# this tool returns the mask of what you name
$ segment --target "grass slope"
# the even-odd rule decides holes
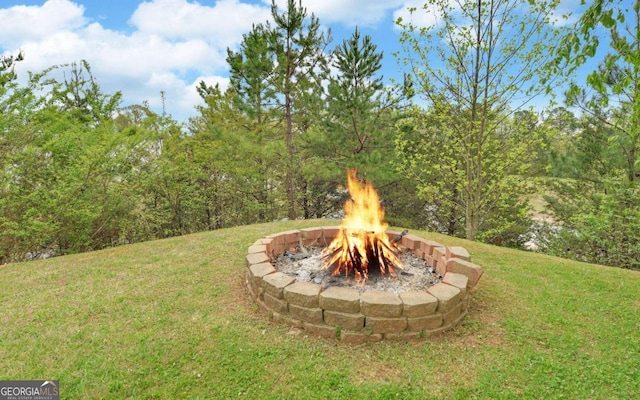
[[[450,245],[464,245],[485,271],[474,296],[469,314],[460,326],[438,337],[411,343],[386,342],[354,346],[290,333],[286,326],[270,323],[249,298],[244,286],[244,258],[247,247],[260,237],[276,232],[330,223],[326,221],[297,221],[246,226],[74,255],[0,267],[0,379],[60,379],[61,398],[129,398],[374,399],[562,398],[583,399],[632,398],[640,393],[640,273],[500,248],[422,232],[411,233]]]

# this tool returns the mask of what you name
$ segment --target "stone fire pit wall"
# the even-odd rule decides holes
[[[465,247],[448,246],[409,234],[402,237],[400,245],[426,260],[443,277],[442,281],[422,291],[396,293],[372,290],[361,293],[355,289],[335,286],[323,289],[320,285],[308,282],[301,282],[290,276],[276,271],[272,261],[285,250],[292,250],[300,245],[326,247],[338,233],[340,227],[332,226],[288,231],[270,235],[260,239],[250,246],[246,258],[246,281],[250,294],[272,319],[302,329],[312,335],[338,339],[345,342],[358,343],[367,341],[400,340],[428,337],[442,332],[458,324],[468,312],[471,292],[484,272],[472,261]],[[399,232],[387,232],[391,240],[398,236]]]

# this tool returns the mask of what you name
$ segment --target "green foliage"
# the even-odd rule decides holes
[[[548,175],[556,177],[569,177],[572,173],[573,169],[572,164],[575,162],[573,152],[575,138],[580,130],[579,121],[573,113],[564,107],[556,107],[547,112],[543,117],[541,124],[540,131],[542,135],[543,146],[537,157],[537,168],[541,175]]]
[[[325,109],[320,110],[316,128],[308,130],[301,138],[301,144],[306,158],[311,161],[309,167],[304,168],[308,198],[321,199],[319,204],[314,205],[312,214],[308,214],[305,207],[305,217],[318,217],[341,208],[345,198],[344,192],[345,172],[347,168],[356,168],[362,178],[372,181],[380,189],[397,182],[399,178],[393,168],[394,155],[390,148],[393,140],[393,123],[399,117],[395,110],[399,100],[394,97],[395,92],[383,89],[380,73],[382,55],[367,34],[362,38],[357,28],[350,38],[345,40],[336,47],[332,54],[332,63],[336,71],[329,79]],[[396,192],[383,193],[388,201],[403,194]],[[304,204],[310,203],[306,199]]]
[[[92,250],[125,243],[177,235],[253,221],[242,207],[245,202],[237,200],[237,186],[229,187],[219,166],[232,156],[238,158],[238,153],[216,149],[222,139],[202,142],[202,136],[188,136],[168,115],[156,115],[145,104],[119,108],[120,93],[110,95],[102,92],[87,63],[77,65],[53,67],[32,76],[28,86],[22,88],[13,82],[9,84],[11,88],[0,100],[1,107],[8,112],[2,114],[3,130],[0,136],[2,162],[0,172],[0,262],[20,260]],[[69,79],[59,81],[52,77],[53,72],[70,67]]]
[[[425,201],[422,213],[426,215],[420,227],[457,236],[465,236],[466,203],[464,193],[468,190],[466,177],[464,144],[450,122],[456,115],[447,116],[414,108],[408,115],[412,116],[402,120],[398,127],[399,134],[395,144],[399,159],[398,169],[416,184],[418,197]],[[504,120],[499,134],[485,140],[483,158],[487,166],[483,180],[487,186],[482,198],[477,203],[482,216],[478,228],[478,239],[490,243],[518,247],[526,241],[531,222],[528,213],[528,204],[522,198],[530,189],[521,177],[529,166],[526,159],[534,155],[530,151],[538,146],[535,132],[526,119]],[[517,171],[508,175],[507,171]]]
[[[566,95],[566,104],[579,108],[583,113],[578,130],[564,142],[568,145],[560,152],[559,164],[553,169],[564,168],[563,177],[570,178],[556,182],[549,200],[551,213],[557,227],[552,227],[541,236],[542,248],[551,253],[583,260],[628,268],[638,268],[638,228],[640,221],[638,198],[638,182],[640,162],[640,92],[638,84],[640,77],[640,53],[638,45],[640,41],[640,2],[634,0],[633,11],[617,1],[595,1],[588,8],[578,23],[576,32],[566,37],[558,61],[573,68],[582,64],[587,57],[591,57],[602,36],[595,37],[596,30],[607,32],[609,42],[609,52],[597,68],[588,75],[586,81],[587,89],[573,83]]]
[[[17,77],[14,69],[15,63],[23,60],[23,56],[21,52],[14,56],[6,56],[4,55],[0,56],[0,91],[2,91],[9,82],[14,81]]]
[[[464,212],[462,195],[459,189],[459,183],[463,178],[463,172],[461,162],[454,146],[455,141],[451,140],[452,134],[444,119],[434,113],[428,113],[418,108],[406,111],[406,118],[400,121],[398,128],[399,132],[395,144],[399,159],[398,169],[416,184],[418,197],[426,202],[423,207],[428,208],[427,217],[423,222],[423,228],[458,236],[464,235]]]
[[[620,7],[610,6],[612,8],[597,9],[589,8],[586,14],[597,16],[594,28],[599,22],[608,30],[610,41],[610,51],[595,71],[591,72],[587,77],[587,84],[592,90],[592,95],[574,83],[567,94],[567,103],[580,109],[604,125],[612,129],[614,134],[610,136],[610,147],[612,152],[618,152],[624,161],[622,166],[629,182],[635,182],[640,164],[640,89],[638,85],[640,78],[640,46],[640,30],[640,2],[635,1],[633,19],[625,23],[622,17],[611,18],[611,14],[621,16],[626,12]],[[595,22],[581,19],[581,25],[585,30]]]
[[[71,113],[76,120],[86,126],[94,126],[106,119],[110,119],[114,116],[122,97],[120,91],[113,94],[104,94],[91,72],[91,68],[87,61],[83,60],[80,64],[74,63],[64,67],[69,67],[69,78],[65,76],[62,82],[52,79],[47,79],[43,82],[51,93],[50,101],[61,111]],[[50,71],[45,70],[44,74],[48,74]]]
[[[206,190],[210,205],[207,214],[212,216],[214,222],[209,228],[215,228],[275,219],[281,217],[277,204],[282,198],[277,189],[281,154],[284,152],[282,140],[277,136],[274,121],[268,119],[260,121],[236,107],[238,97],[232,88],[223,94],[218,87],[207,87],[203,84],[198,90],[206,105],[198,108],[200,115],[190,120],[189,129],[192,134],[187,139],[191,141],[194,154],[191,164],[196,164],[199,176],[198,181]]]
[[[273,32],[270,31],[268,26],[260,24],[254,26],[248,34],[243,35],[243,40],[237,53],[228,48],[227,62],[230,67],[230,83],[236,95],[235,104],[239,111],[245,113],[250,121],[254,121],[256,126],[260,126],[275,117],[276,92],[271,81],[271,75],[275,68],[275,60],[272,52],[271,45]]]
[[[314,140],[322,140],[321,145],[315,145],[315,151],[342,168],[343,172],[347,167],[356,168],[372,179],[376,170],[380,172],[388,168],[376,164],[385,159],[390,160],[392,154],[388,150],[393,138],[392,126],[397,117],[392,111],[399,101],[392,91],[383,89],[382,78],[379,74],[383,55],[368,35],[361,37],[357,27],[351,37],[345,40],[333,51],[333,63],[336,73],[329,78],[326,115],[324,119],[325,129],[325,136]],[[383,161],[385,166],[390,164]]]
[[[119,219],[113,218],[123,211],[118,200],[117,185],[113,184],[114,172],[129,148],[126,138],[114,131],[112,115],[119,100],[119,95],[103,95],[88,69],[72,66],[74,80],[61,83],[47,76],[57,67],[32,76],[28,86],[24,88],[15,87],[13,91],[2,99],[2,108],[7,111],[7,124],[1,135],[2,161],[0,173],[0,215],[2,252],[0,262],[38,257],[42,255],[64,254],[104,247],[119,242],[113,226]],[[92,116],[86,120],[83,115]]]
[[[637,269],[637,204],[640,133],[638,28],[640,1],[629,11],[615,1],[595,1],[554,53],[550,48],[562,30],[551,25],[557,0],[492,2],[431,0],[411,11],[437,13],[439,23],[424,27],[402,20],[400,64],[406,69],[404,85],[384,86],[380,72],[383,55],[369,37],[358,30],[327,54],[330,32],[296,0],[279,3],[271,1],[272,21],[254,25],[236,50],[227,50],[231,86],[226,90],[201,82],[196,89],[204,103],[196,107],[198,114],[182,126],[168,115],[153,113],[146,103],[121,107],[121,93],[104,94],[86,61],[53,67],[31,75],[28,85],[19,85],[13,68],[23,55],[0,57],[0,263],[98,249],[115,245],[272,220],[322,217],[341,209],[348,195],[344,187],[346,168],[358,168],[358,175],[376,185],[389,222],[397,226],[425,229],[516,248],[531,237],[528,195],[533,188],[529,175],[549,175],[558,184],[548,191],[554,225],[539,234],[540,247],[555,254]],[[582,108],[581,119],[565,108],[555,108],[541,119],[523,106],[564,74],[594,54],[598,41],[594,28],[609,34],[611,52],[587,79],[587,89],[574,84],[567,94],[567,106]],[[406,105],[414,95],[421,97],[421,107]]]
[[[381,97],[383,93],[382,77],[377,75],[381,67],[382,52],[378,52],[370,37],[366,34],[362,40],[357,27],[351,38],[343,41],[334,51],[333,65],[338,71],[337,76],[331,77],[328,88],[328,118],[329,130],[334,134],[331,140],[336,143],[335,147],[345,159],[351,154],[358,154],[370,146],[370,141],[375,140],[375,130],[380,126],[376,122],[384,107]]]
[[[551,226],[544,226],[538,237],[540,250],[557,255],[590,262],[627,268],[639,268],[638,262],[640,238],[637,233],[640,222],[640,205],[638,201],[638,191],[637,180],[629,181],[623,148],[618,140],[619,134],[614,127],[602,122],[601,118],[585,115],[580,121],[578,132],[567,143],[566,153],[562,157],[564,169],[563,178],[549,181],[551,186],[547,199],[552,220]]]
[[[447,233],[458,231],[458,222],[463,220],[465,237],[472,240],[482,233],[483,226],[501,207],[505,199],[516,199],[525,185],[515,185],[512,176],[524,176],[531,166],[530,154],[539,153],[540,135],[527,112],[517,113],[527,101],[544,90],[542,82],[554,78],[544,69],[556,30],[549,24],[556,2],[527,2],[518,0],[499,2],[461,1],[454,7],[448,1],[432,0],[425,3],[421,12],[437,13],[440,17],[438,25],[418,26],[411,22],[397,21],[403,30],[400,40],[404,51],[401,61],[409,68],[417,87],[414,91],[427,101],[432,118],[437,122],[435,127],[422,126],[418,118],[412,118],[414,126],[404,130],[426,138],[419,144],[414,144],[409,137],[401,136],[395,145],[401,159],[400,168],[408,175],[423,182],[418,192],[438,210],[438,220],[446,221]]]
[[[606,180],[600,190],[595,190],[594,185],[585,184],[580,181],[565,182],[563,187],[556,186],[556,192],[561,193],[562,197],[548,197],[555,217],[562,222],[562,227],[548,228],[538,237],[541,250],[551,254],[582,261],[632,269],[640,269],[640,199],[636,188],[625,187],[620,180]]]
[[[307,19],[307,10],[302,5],[301,1],[288,0],[285,8],[281,11],[274,0],[272,0],[271,14],[275,22],[272,32],[270,45],[275,57],[275,67],[273,78],[274,87],[279,96],[283,114],[286,150],[285,165],[285,185],[287,197],[287,215],[289,219],[297,218],[296,203],[296,181],[303,178],[297,172],[303,159],[298,156],[298,147],[296,143],[296,133],[305,133],[313,122],[314,114],[312,110],[318,106],[317,100],[322,92],[321,82],[328,72],[324,50],[330,40],[330,36],[321,31],[318,18],[312,15]]]
[[[322,105],[321,101],[323,93],[322,82],[328,72],[324,50],[330,40],[329,34],[321,31],[319,20],[313,15],[309,16],[300,1],[288,0],[281,10],[274,0],[270,9],[274,24],[266,23],[255,25],[249,33],[244,35],[239,51],[228,50],[227,61],[230,65],[231,85],[234,95],[234,111],[243,121],[242,127],[238,130],[250,154],[255,154],[248,160],[255,165],[253,171],[262,176],[254,175],[251,180],[262,187],[262,193],[256,193],[259,206],[269,208],[268,202],[275,180],[283,184],[286,193],[287,217],[295,220],[299,208],[303,208],[306,216],[310,216],[308,189],[316,185],[308,181],[301,171],[308,170],[305,155],[301,154],[301,136],[309,134],[317,123]],[[257,153],[268,148],[271,152],[265,157]],[[251,148],[250,139],[263,145]],[[259,218],[264,218],[268,215],[262,212]],[[274,168],[273,161],[277,161],[279,165]]]
[[[625,15],[629,10],[623,0],[593,0],[588,6],[573,29],[567,30],[555,48],[552,65],[560,71],[564,71],[567,76],[573,73],[579,67],[595,55],[600,43],[600,36],[597,29],[601,26],[610,31],[618,30],[618,25],[624,23],[626,19]],[[638,2],[633,0],[633,13],[638,14]]]

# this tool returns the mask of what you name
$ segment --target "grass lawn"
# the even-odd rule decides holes
[[[418,231],[410,233],[447,244],[465,246],[485,272],[474,293],[469,314],[458,327],[436,337],[410,343],[384,342],[352,346],[325,339],[292,334],[287,326],[271,323],[250,299],[244,285],[244,257],[248,246],[260,237],[285,230],[330,224],[336,221],[294,221],[247,226],[119,247],[107,250],[0,267],[0,379],[59,379],[62,399],[178,398],[223,399],[432,399],[628,399],[640,397],[640,273],[496,247]]]

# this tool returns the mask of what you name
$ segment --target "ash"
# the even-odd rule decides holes
[[[275,259],[275,270],[293,277],[298,281],[309,282],[320,284],[323,289],[332,286],[338,286],[356,289],[361,293],[370,290],[377,290],[398,293],[425,290],[429,287],[441,281],[442,277],[437,275],[432,267],[428,266],[425,260],[406,250],[400,252],[398,256],[404,269],[395,268],[396,276],[387,275],[382,276],[377,272],[370,272],[368,280],[363,284],[356,283],[353,275],[347,279],[344,275],[332,276],[329,270],[323,270],[324,263],[322,259],[322,248],[312,247],[305,252],[297,251],[286,251]]]

